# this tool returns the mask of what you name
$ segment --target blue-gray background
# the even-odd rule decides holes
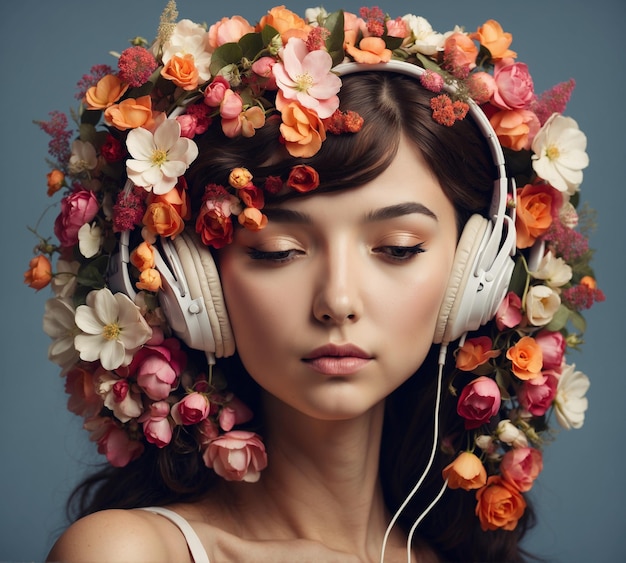
[[[47,138],[30,120],[46,118],[50,110],[75,108],[74,84],[94,63],[114,63],[109,50],[123,51],[129,38],[140,35],[152,40],[164,0],[55,0],[19,0],[0,7],[0,118],[0,238],[2,262],[0,301],[2,308],[0,387],[0,561],[42,561],[64,522],[64,503],[70,490],[98,456],[80,428],[80,420],[66,411],[64,389],[56,367],[45,358],[49,340],[41,328],[41,317],[48,290],[37,293],[23,285],[22,278],[36,241],[25,228],[34,225],[48,202],[45,183]],[[609,301],[589,312],[585,352],[568,358],[591,377],[590,404],[584,428],[562,433],[545,454],[545,469],[533,491],[540,522],[526,546],[551,561],[567,563],[624,561],[626,556],[624,452],[626,377],[620,355],[624,352],[622,332],[626,309],[624,296],[626,188],[624,184],[626,90],[623,33],[626,5],[622,0],[457,0],[418,2],[391,0],[380,6],[394,17],[408,12],[426,17],[437,31],[447,31],[458,23],[471,31],[492,17],[514,36],[513,48],[530,68],[538,92],[573,76],[578,84],[567,110],[588,136],[591,165],[585,172],[582,197],[598,211],[599,226],[591,241],[596,250],[596,273]],[[239,13],[255,23],[271,5],[245,0],[227,3],[210,0],[179,0],[179,16],[210,24],[224,16]],[[294,0],[287,6],[300,14],[316,3]],[[42,223],[42,232],[50,233],[55,210]],[[341,6],[354,12],[363,4],[350,0]],[[329,11],[339,6],[327,3]]]

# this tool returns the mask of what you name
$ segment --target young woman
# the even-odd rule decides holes
[[[564,95],[537,101],[529,74],[508,49],[511,39],[493,20],[471,35],[458,31],[438,35],[413,15],[393,21],[374,8],[360,14],[311,12],[304,21],[283,7],[271,9],[255,27],[238,17],[223,20],[206,31],[186,19],[175,24],[168,4],[154,47],[125,50],[116,73],[101,69],[85,89],[82,133],[69,152],[58,154],[57,186],[71,178],[55,227],[60,255],[44,325],[54,339],[49,356],[63,367],[72,410],[86,418],[85,425],[111,465],[84,482],[75,493],[76,520],[53,546],[49,560],[222,561],[523,560],[520,542],[534,515],[525,495],[542,468],[540,445],[552,410],[562,425],[581,426],[587,378],[564,363],[566,322],[577,314],[577,294],[600,299],[587,266],[564,251],[564,241],[575,236],[572,201],[586,163],[583,136],[572,119],[562,117]],[[31,284],[45,285],[43,254],[30,271]]]

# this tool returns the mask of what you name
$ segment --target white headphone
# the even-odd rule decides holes
[[[515,183],[506,177],[504,155],[496,134],[484,112],[470,99],[470,114],[486,138],[498,173],[488,218],[475,214],[467,221],[458,243],[446,294],[441,306],[433,342],[445,346],[470,331],[475,330],[493,318],[508,289],[514,266],[513,258],[516,248],[514,206],[507,206],[507,195],[515,200]],[[163,286],[158,295],[163,312],[176,335],[192,348],[204,351],[210,363],[214,363],[216,357],[226,357],[234,353],[235,344],[214,259],[208,249],[190,229],[171,239],[161,237],[155,248],[155,266],[161,276]],[[122,291],[132,297],[136,294],[129,273],[129,248],[130,232],[121,233],[119,251],[112,259],[109,274],[109,283],[113,291]],[[412,63],[393,61],[371,65],[348,62],[332,69],[340,75],[373,70],[399,73],[419,78],[425,71]]]

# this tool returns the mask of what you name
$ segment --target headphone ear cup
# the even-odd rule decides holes
[[[171,240],[180,260],[182,268],[192,299],[202,297],[215,344],[215,356],[220,357],[231,356],[235,350],[235,342],[227,312],[217,268],[212,255],[193,232],[186,230]]]
[[[469,329],[465,327],[457,327],[456,319],[461,303],[466,299],[474,299],[473,290],[467,292],[468,280],[475,269],[483,241],[491,224],[489,220],[475,213],[466,223],[458,243],[445,295],[441,305],[433,341],[436,344],[449,342],[459,337]]]

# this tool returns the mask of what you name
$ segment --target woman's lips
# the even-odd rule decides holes
[[[342,345],[328,344],[314,350],[302,359],[303,361],[317,371],[327,375],[348,375],[354,373],[364,367],[372,360],[372,356],[356,346],[351,344]]]

